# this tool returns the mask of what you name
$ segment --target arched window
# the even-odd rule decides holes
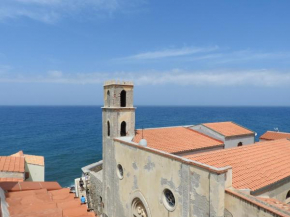
[[[107,121],[107,136],[110,136],[110,123],[111,122]]]
[[[243,145],[242,141],[241,143],[240,141],[238,144],[238,147]]]
[[[126,136],[126,123],[124,120],[121,124],[121,128],[120,135],[122,136]]]
[[[107,94],[107,106],[110,107],[110,91],[108,89]]]
[[[286,199],[290,198],[290,192],[289,190],[286,196]]]
[[[120,103],[121,107],[126,107],[126,91],[124,90],[122,90],[120,94]]]

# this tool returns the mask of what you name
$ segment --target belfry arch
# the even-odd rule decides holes
[[[122,107],[126,107],[126,91],[124,90],[122,90],[120,94],[120,106]]]
[[[127,125],[125,121],[124,121],[121,123],[120,136],[126,136],[127,135],[126,128],[127,126],[125,125]]]

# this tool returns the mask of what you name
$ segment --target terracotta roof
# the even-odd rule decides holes
[[[267,198],[257,197],[261,200],[266,202],[279,208],[287,211],[290,212],[290,204],[287,204],[280,201],[274,198]]]
[[[143,138],[147,140],[147,145],[148,147],[156,149],[170,153],[176,153],[208,148],[218,146],[223,146],[223,142],[209,137],[196,131],[183,127],[170,127],[166,128],[143,129]],[[142,138],[142,130],[137,130],[137,135],[133,138],[133,142],[139,143]]]
[[[44,158],[43,156],[39,156],[31,155],[24,154],[25,160],[28,164],[32,164],[44,166]]]
[[[11,192],[17,191],[32,190],[38,190],[42,189],[53,190],[57,190],[61,189],[61,186],[56,182],[0,182],[0,186],[3,190]]]
[[[290,150],[290,141],[286,139],[280,139],[282,140],[277,140],[261,142],[250,145],[226,149],[188,156],[187,158],[209,165],[220,168],[220,167],[231,166],[233,175],[232,183],[234,188],[241,189],[249,189],[253,191],[272,184],[290,176],[290,160],[289,156]]]
[[[261,136],[260,135],[260,139],[269,140],[283,139],[284,138],[290,139],[290,133],[280,132],[268,131],[265,133]]]
[[[95,216],[94,212],[87,212],[87,205],[81,205],[79,198],[75,198],[75,194],[68,192],[71,191],[67,188],[49,191],[49,190],[45,188],[41,189],[10,192],[6,193],[6,201],[9,206],[10,217],[32,217],[30,216],[38,217],[91,217]]]
[[[11,155],[12,156],[17,157],[21,157],[22,156],[23,157],[24,156],[23,151],[20,151],[16,153]]]
[[[233,122],[217,122],[215,123],[206,123],[202,124],[202,125],[215,131],[220,134],[224,135],[226,137],[236,136],[239,135],[245,135],[254,134],[254,132],[237,124]]]
[[[0,178],[0,182],[23,182],[24,181],[22,177],[22,179],[20,178]]]
[[[30,164],[32,164],[44,166],[44,158],[43,156],[39,156],[33,155],[24,154],[23,151],[20,151],[16,153],[11,155],[11,156],[16,157],[25,157],[25,161]]]
[[[24,172],[24,157],[20,157],[4,156],[0,156],[0,171],[5,172]]]

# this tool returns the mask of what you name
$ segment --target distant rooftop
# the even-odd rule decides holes
[[[170,153],[179,153],[209,148],[219,146],[223,146],[223,142],[212,138],[198,132],[185,127],[179,126],[181,127],[169,127],[161,128],[143,129],[143,138],[147,140],[148,147],[156,149]],[[137,133],[133,139],[133,142],[139,143],[142,138],[142,130],[137,130]]]
[[[253,191],[260,189],[290,176],[290,160],[289,156],[290,150],[290,141],[286,139],[280,139],[282,140],[277,140],[261,142],[250,145],[226,149],[193,155],[186,157],[192,160],[198,161],[205,164],[219,168],[227,166],[231,166],[233,175],[233,187],[239,189],[249,189]]]
[[[272,140],[281,139],[285,138],[290,139],[290,133],[280,132],[268,131],[265,133],[261,136],[260,135],[260,139],[267,140]]]
[[[201,124],[204,126],[211,129],[224,136],[227,137],[242,135],[245,135],[254,134],[254,132],[233,122],[218,122],[214,123],[207,123]]]

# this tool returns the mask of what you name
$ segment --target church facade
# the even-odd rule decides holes
[[[232,122],[209,123],[189,126],[172,127],[135,130],[135,108],[133,104],[133,83],[108,81],[104,86],[104,105],[102,109],[103,143],[103,160],[95,164],[88,170],[91,182],[90,192],[94,208],[99,216],[118,217],[200,217],[211,216],[215,217],[232,216],[290,216],[290,206],[286,204],[290,199],[290,172],[287,165],[290,161],[284,153],[290,150],[290,141],[286,139],[254,144],[255,133],[244,127]],[[273,152],[280,156],[273,157]]]

